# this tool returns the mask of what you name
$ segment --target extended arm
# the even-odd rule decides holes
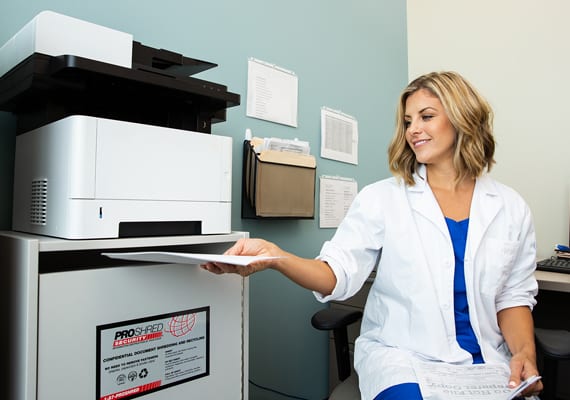
[[[237,243],[225,252],[229,255],[271,256],[280,258],[264,261],[255,262],[245,267],[218,263],[208,263],[201,266],[207,270],[214,273],[235,273],[246,276],[258,271],[266,269],[273,269],[281,273],[291,280],[304,288],[318,292],[325,296],[330,294],[336,285],[336,278],[332,270],[326,262],[319,260],[302,258],[283,250],[273,243],[260,239],[240,239]]]
[[[513,387],[517,385],[523,380],[533,375],[538,375],[536,360],[536,353],[534,337],[534,327],[532,315],[530,309],[525,306],[502,309],[497,315],[499,326],[503,335],[512,354],[510,365],[511,375],[509,384]],[[538,381],[527,389],[524,394],[528,395],[532,393],[537,393],[541,391],[543,387],[542,382]]]

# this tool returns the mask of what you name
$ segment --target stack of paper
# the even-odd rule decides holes
[[[254,147],[256,153],[261,153],[268,150],[277,151],[297,153],[301,154],[310,155],[310,147],[309,142],[296,139],[291,140],[271,137],[272,138],[254,138],[250,141]]]

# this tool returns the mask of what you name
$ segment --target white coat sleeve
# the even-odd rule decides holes
[[[518,207],[513,207],[518,212],[513,212],[513,217],[512,226],[520,226],[519,234],[516,241],[518,245],[516,249],[514,261],[509,275],[504,285],[496,298],[496,304],[497,312],[506,308],[526,305],[532,310],[536,302],[535,296],[538,294],[538,285],[534,274],[536,267],[536,245],[535,232],[531,212],[527,204],[521,199]]]
[[[368,277],[376,264],[382,243],[383,231],[383,222],[380,197],[377,183],[366,187],[357,195],[343,220],[331,240],[324,243],[319,256],[317,258],[328,263],[337,278],[337,283],[332,293],[328,296],[323,296],[317,292],[313,293],[319,301],[324,302],[331,300],[344,300],[356,294]]]

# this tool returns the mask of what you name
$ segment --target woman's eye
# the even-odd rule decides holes
[[[409,128],[409,127],[411,123],[410,121],[404,121],[404,126],[406,129]]]
[[[423,115],[422,118],[422,120],[427,121],[431,119],[432,117],[433,119],[433,115]]]

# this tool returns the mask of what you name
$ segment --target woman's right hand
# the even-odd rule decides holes
[[[241,238],[223,254],[228,255],[259,256],[270,257],[286,257],[287,253],[271,242],[261,239]],[[202,268],[216,274],[235,273],[243,276],[247,276],[259,271],[269,268],[275,263],[274,259],[270,260],[262,260],[253,262],[246,266],[241,266],[230,264],[214,262],[209,262],[201,265]]]
[[[241,266],[223,263],[211,262],[201,265],[202,268],[215,274],[234,273],[244,277],[269,268],[276,270],[304,288],[318,292],[325,296],[332,292],[336,284],[336,277],[327,263],[321,260],[302,258],[283,250],[274,243],[261,239],[244,239],[239,240],[224,253],[228,255],[234,255],[272,257],[276,258],[255,261],[246,266]]]

